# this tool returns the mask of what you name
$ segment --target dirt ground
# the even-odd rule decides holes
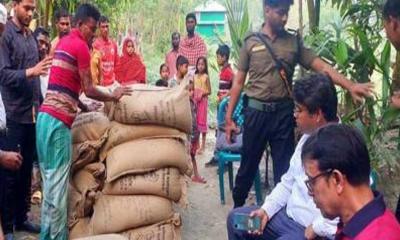
[[[213,152],[213,148],[215,140],[213,137],[213,131],[211,131],[208,137],[206,150],[202,155],[198,155],[198,164],[200,173],[207,180],[207,184],[199,184],[190,182],[188,192],[189,205],[187,209],[182,209],[178,211],[182,214],[183,223],[182,238],[184,240],[204,240],[227,239],[226,226],[226,218],[233,205],[231,194],[229,190],[227,172],[225,175],[225,189],[226,205],[220,205],[219,194],[219,187],[218,182],[217,167],[205,168],[204,164],[211,159]],[[37,235],[25,233],[26,232],[16,232],[16,240],[32,240],[39,239]],[[40,223],[40,211],[39,206],[32,206],[31,218],[35,223]],[[252,192],[247,202],[250,204],[254,203],[254,195]],[[234,171],[238,169],[238,165],[234,165]]]

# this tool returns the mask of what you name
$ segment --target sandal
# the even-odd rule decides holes
[[[193,176],[192,178],[193,183],[194,182],[204,184],[208,182],[203,178],[204,177],[198,176],[199,177]]]

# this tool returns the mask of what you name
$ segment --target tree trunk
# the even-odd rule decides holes
[[[50,0],[46,0],[45,12],[44,23],[42,23],[42,26],[46,29],[48,28],[49,18],[50,13],[50,9],[52,6],[52,1]]]
[[[302,37],[304,32],[303,15],[303,0],[299,0],[299,33]],[[300,75],[302,78],[305,74],[305,71],[303,67],[300,66]]]
[[[319,29],[320,17],[320,13],[321,5],[320,1],[322,0],[315,0],[315,23],[314,30],[318,30]]]
[[[303,0],[299,0],[299,33],[303,36],[304,29],[303,20]]]
[[[396,57],[396,62],[395,62],[393,75],[392,88],[393,91],[400,91],[400,53],[398,50]]]
[[[309,21],[309,27],[311,31],[314,31],[316,28],[317,27],[316,22],[317,17],[316,16],[316,11],[315,7],[314,0],[307,0],[308,11]]]

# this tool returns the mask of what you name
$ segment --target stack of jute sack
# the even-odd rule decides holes
[[[106,234],[116,234],[127,239],[136,239],[173,240],[180,239],[181,221],[179,214],[174,212],[173,203],[184,205],[186,194],[186,184],[185,175],[190,176],[192,171],[187,138],[191,131],[191,114],[188,93],[184,86],[171,89],[152,87],[144,85],[134,85],[132,95],[124,97],[118,102],[109,103],[105,104],[105,113],[89,113],[79,116],[72,127],[74,148],[72,174],[70,183],[69,214],[70,239]],[[91,121],[87,120],[91,114],[96,116],[91,116]]]

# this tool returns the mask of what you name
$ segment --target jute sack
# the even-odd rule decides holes
[[[76,189],[72,184],[69,184],[68,189],[68,227],[71,228],[75,225],[76,225],[79,220],[79,219],[84,217],[84,200],[82,196]]]
[[[93,163],[86,166],[86,167],[72,175],[72,181],[74,186],[81,194],[85,194],[90,191],[96,191],[100,188],[102,181],[102,179],[105,173],[105,168],[104,164],[100,163]]]
[[[75,239],[78,240],[129,240],[129,239],[121,235],[117,234],[107,234],[103,235],[99,235],[87,237]]]
[[[72,144],[82,143],[88,141],[95,141],[100,139],[110,126],[110,122],[105,114],[101,112],[89,112],[87,113],[82,113],[77,116],[73,124],[71,129],[72,137]]]
[[[100,155],[100,160],[104,160],[107,156],[108,152],[113,148],[121,144],[131,141],[139,139],[156,138],[175,138],[180,139],[183,141],[187,140],[187,135],[184,133],[176,129],[162,126],[154,125],[129,125],[121,124],[117,122],[113,121],[111,125],[110,129],[108,133],[108,137],[104,145],[101,150]]]
[[[122,144],[112,149],[109,153],[106,161],[107,171],[107,182],[111,182],[124,175],[131,174],[144,173],[155,170],[168,167],[174,167],[179,169],[181,173],[191,175],[191,165],[190,158],[187,152],[188,152],[184,144],[174,139],[148,139],[144,140],[138,140]]]
[[[105,110],[110,119],[125,124],[154,124],[172,127],[179,129],[187,133],[191,132],[192,127],[191,112],[188,92],[185,85],[172,88],[162,88],[145,85],[137,84],[132,86],[133,91],[131,96],[124,96],[117,102],[106,103]]]
[[[168,220],[149,226],[139,228],[127,231],[121,234],[126,237],[130,240],[181,240],[180,225],[181,227],[181,219],[179,214],[174,214],[174,217]]]
[[[104,181],[105,170],[105,166],[101,163],[94,163],[88,165],[83,169],[74,174],[71,178],[71,182],[69,188],[68,204],[69,206],[68,212],[69,216],[69,224],[70,226],[74,224],[78,218],[82,218],[87,217],[91,215],[93,211],[93,206],[97,195],[97,191],[99,191]]]
[[[72,151],[72,160],[71,173],[73,173],[91,163],[98,161],[98,158],[100,150],[103,145],[108,137],[105,133],[99,140],[93,141],[89,141],[82,143],[77,144],[73,144]]]
[[[92,236],[93,234],[93,229],[90,222],[90,218],[81,218],[83,219],[79,219],[77,223],[70,229],[69,235],[69,239],[74,239]]]
[[[102,234],[122,232],[131,229],[156,223],[171,218],[173,215],[172,203],[167,199],[155,196],[138,195],[136,196],[118,196],[102,195],[96,202],[94,208],[94,213],[91,220],[94,234]]]
[[[103,193],[109,195],[155,195],[167,198],[176,202],[181,198],[182,190],[182,185],[180,179],[181,175],[178,169],[174,168],[164,168],[159,170],[150,172],[143,175],[130,175],[124,176],[110,183],[106,183],[103,189]]]

